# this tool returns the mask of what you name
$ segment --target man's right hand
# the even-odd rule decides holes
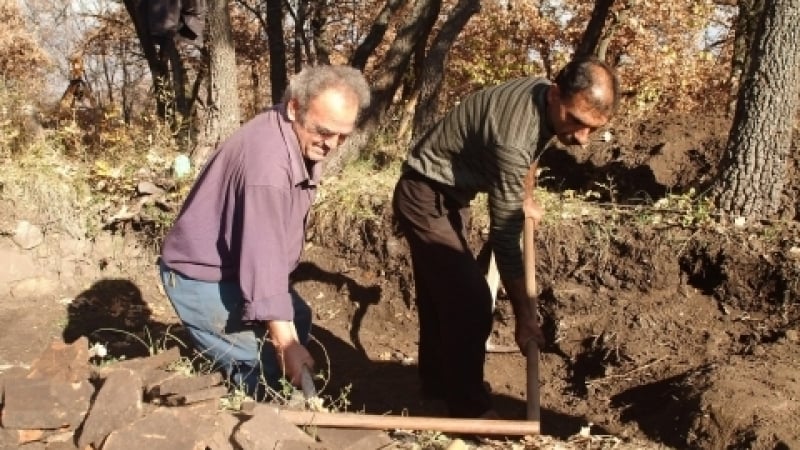
[[[306,367],[313,372],[314,364],[314,360],[306,348],[299,341],[294,323],[290,321],[280,321],[274,320],[268,322],[268,327],[270,338],[276,350],[278,360],[285,377],[295,386],[301,387],[301,379],[303,367]]]
[[[517,318],[515,322],[515,340],[520,349],[523,354],[526,354],[528,346],[531,341],[535,342],[539,349],[543,348],[545,343],[545,339],[537,320],[533,317],[529,317],[525,318]]]
[[[545,339],[543,333],[539,325],[537,317],[537,303],[535,298],[528,298],[526,289],[524,277],[520,277],[515,279],[503,280],[505,288],[513,307],[515,316],[515,340],[522,353],[526,355],[528,343],[532,340],[541,348],[545,345]]]

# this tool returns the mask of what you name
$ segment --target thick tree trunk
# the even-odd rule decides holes
[[[311,17],[310,21],[313,47],[315,64],[320,65],[329,65],[332,48],[330,36],[328,36],[326,24],[329,14],[327,1],[323,0],[317,0],[310,3],[312,8],[310,15]]]
[[[356,49],[353,54],[350,61],[350,65],[360,70],[365,68],[369,57],[371,56],[382,40],[388,28],[389,21],[396,10],[405,3],[405,0],[388,0],[372,23],[370,30],[366,37]]]
[[[763,16],[751,51],[752,61],[747,69],[737,104],[733,125],[726,150],[720,182],[717,187],[718,203],[722,211],[728,215],[752,218],[771,218],[781,211],[781,198],[786,180],[786,170],[793,129],[800,104],[800,26],[800,0],[766,0]]]
[[[740,81],[742,76],[746,71],[751,58],[750,52],[764,7],[764,0],[738,0],[738,14],[734,23],[734,45],[731,63],[731,69],[730,82],[733,90],[731,94],[736,95],[740,86]]]
[[[365,128],[371,128],[380,123],[386,111],[387,111],[409,65],[413,51],[416,47],[419,40],[427,38],[441,9],[441,0],[421,0],[416,2],[410,17],[406,24],[399,31],[382,64],[373,84],[373,91],[372,102],[363,124]]]
[[[345,145],[328,159],[326,172],[326,176],[336,176],[347,163],[356,159],[367,142],[369,137],[374,130],[382,122],[405,73],[409,66],[412,54],[419,41],[426,38],[429,34],[441,9],[441,0],[420,0],[414,4],[413,10],[405,25],[400,29],[385,58],[381,65],[373,83],[371,104],[363,116],[359,136],[351,136]]]
[[[284,92],[288,84],[287,67],[287,59],[286,46],[284,41],[283,18],[282,0],[266,0],[267,10],[267,23],[266,32],[268,41],[270,68],[271,95],[273,104],[279,103]]]
[[[150,70],[154,93],[156,92],[155,98],[156,104],[156,111],[159,117],[164,118],[167,110],[165,98],[167,97],[163,93],[164,84],[168,77],[167,67],[162,62],[159,57],[155,42],[150,33],[145,16],[144,6],[142,0],[124,0],[124,4],[129,15],[132,21],[144,55]]]
[[[575,56],[581,56],[596,55],[596,51],[603,35],[605,24],[611,8],[615,0],[596,0],[592,14],[582,37],[575,50]]]
[[[438,117],[438,100],[448,54],[456,38],[466,25],[472,16],[480,11],[481,5],[479,0],[460,0],[454,8],[451,14],[434,40],[425,60],[418,84],[418,99],[415,111],[412,130],[412,139],[431,126]]]
[[[208,0],[208,36],[207,40],[209,51],[209,101],[207,107],[205,138],[192,156],[193,163],[197,166],[204,164],[211,150],[221,141],[228,137],[240,124],[240,117],[235,52],[231,31],[231,26],[227,0]]]

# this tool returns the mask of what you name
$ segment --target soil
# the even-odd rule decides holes
[[[542,186],[555,191],[598,191],[597,212],[572,214],[566,210],[537,229],[537,274],[541,320],[549,342],[539,355],[543,433],[565,441],[588,425],[590,433],[638,448],[800,448],[800,232],[794,214],[797,199],[795,183],[785,189],[790,202],[785,221],[763,222],[740,227],[694,221],[686,212],[667,211],[657,214],[633,207],[612,206],[611,201],[627,204],[707,187],[718,167],[730,122],[729,118],[674,115],[612,129],[613,139],[584,150],[551,151],[543,161]],[[327,376],[321,392],[341,409],[379,414],[439,415],[442,407],[419,398],[415,367],[417,326],[407,248],[393,233],[386,193],[359,201],[375,212],[369,219],[348,217],[344,211],[315,212],[309,227],[307,249],[294,281],[315,312],[313,353]],[[0,293],[0,369],[30,362],[53,339],[73,340],[84,334],[109,346],[112,355],[131,357],[187,339],[157,283],[154,248],[131,234],[103,234],[91,243],[46,231],[44,243],[31,250],[22,250],[7,238],[0,238],[0,285],[9,286]],[[520,353],[489,353],[485,369],[498,412],[506,419],[526,418],[526,360]],[[508,300],[499,292],[492,343],[512,346],[513,321]],[[21,207],[8,204],[5,226],[26,218]],[[475,216],[473,244],[477,254],[484,242],[480,218]]]

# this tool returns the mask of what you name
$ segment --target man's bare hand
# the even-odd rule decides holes
[[[537,320],[532,317],[521,320],[520,319],[516,320],[515,331],[515,340],[520,349],[523,354],[526,354],[528,346],[531,341],[535,342],[538,347],[542,349],[545,344],[545,339]]]
[[[276,350],[278,360],[285,377],[294,385],[300,387],[302,372],[304,366],[311,370],[315,367],[313,358],[305,347],[299,341],[294,323],[290,321],[281,321],[273,320],[268,323],[270,338]]]
[[[314,361],[304,345],[298,342],[294,342],[284,349],[278,352],[278,357],[281,363],[284,375],[294,386],[301,387],[303,367],[313,371]]]
[[[533,219],[535,224],[538,225],[544,215],[544,211],[540,204],[536,200],[533,194],[536,186],[536,175],[537,169],[535,163],[529,169],[524,180],[523,211],[525,219]]]

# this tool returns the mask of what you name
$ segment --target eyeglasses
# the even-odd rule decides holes
[[[349,133],[339,133],[331,130],[321,125],[308,122],[307,120],[300,121],[300,123],[303,128],[311,134],[315,135],[323,140],[327,141],[333,138],[336,138],[341,141],[345,139],[349,136]]]

